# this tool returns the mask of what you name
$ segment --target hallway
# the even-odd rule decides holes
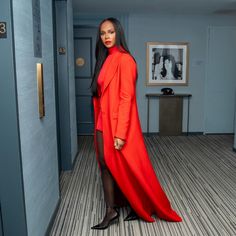
[[[85,236],[89,235],[136,236],[150,236],[154,235],[171,236],[189,236],[193,235],[202,236],[206,235],[211,236],[221,235],[228,236],[235,235],[236,227],[236,184],[234,180],[236,179],[236,153],[232,152],[233,135],[194,135],[192,136],[164,136],[158,136],[144,137],[152,163],[159,179],[171,202],[174,209],[183,217],[183,223],[172,223],[158,220],[154,223],[146,223],[141,220],[134,222],[125,223],[122,219],[126,216],[128,209],[121,209],[121,214],[118,225],[114,224],[108,230],[102,231],[96,231],[90,230],[90,227],[98,222],[102,217],[105,208],[99,171],[95,158],[95,153],[93,147],[93,138],[90,136],[81,136],[79,139],[80,150],[73,172],[63,172],[60,180],[61,196],[61,202],[50,236]]]
[[[178,4],[173,0],[164,1],[158,0],[139,1],[133,0],[116,2],[105,0],[99,1],[57,0],[53,1],[43,0],[2,0],[0,11],[0,69],[1,73],[0,86],[0,132],[0,236],[44,236],[49,234],[58,236],[103,235],[147,236],[151,235],[213,235],[235,235],[236,229],[236,175],[235,171],[236,163],[236,85],[235,81],[236,67],[236,0],[205,1],[183,0]],[[168,118],[165,112],[159,113],[159,101],[150,101],[149,127],[147,129],[147,94],[158,94],[166,87],[171,87],[176,95],[191,94],[190,103],[183,99],[182,120],[182,133],[189,131],[190,136],[163,137],[159,136],[145,137],[151,160],[161,183],[172,203],[173,207],[184,218],[183,222],[174,224],[158,220],[153,225],[140,221],[128,223],[123,221],[128,209],[121,209],[120,223],[103,232],[91,231],[90,227],[100,221],[104,213],[104,205],[100,174],[95,158],[92,135],[94,130],[94,115],[90,85],[95,66],[95,50],[97,30],[101,20],[110,16],[117,18],[123,26],[129,50],[134,57],[138,68],[138,79],[136,85],[137,104],[142,132],[156,135],[160,133],[159,117],[164,114]],[[163,53],[172,43],[188,45],[186,53],[180,53],[186,60],[179,56],[175,58],[181,73],[186,75],[185,82],[180,86],[172,80],[149,84],[148,79],[155,71],[154,49],[160,48]],[[175,56],[179,49],[173,49],[170,55]],[[151,41],[156,44],[154,48],[147,47]],[[187,65],[182,68],[183,61]]]

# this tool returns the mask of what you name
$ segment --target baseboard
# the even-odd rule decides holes
[[[181,132],[183,133],[179,136],[195,135],[203,135],[203,132],[187,132],[189,133],[185,132]],[[146,133],[148,132],[143,132],[143,135],[146,136],[160,135],[159,132],[152,132]],[[176,135],[165,135],[168,136],[178,136]]]
[[[143,132],[143,135],[146,136],[159,135],[159,132],[152,132],[146,133],[148,132]]]
[[[72,167],[71,170],[73,170],[78,156],[79,152],[79,150],[77,150],[77,152],[72,163]]]
[[[94,136],[94,133],[79,133],[81,134],[77,134],[77,136]]]
[[[202,135],[205,133],[201,132],[190,132],[186,133],[188,132],[183,132],[183,135],[187,136],[188,135]]]
[[[203,133],[206,135],[234,135],[234,133]]]
[[[56,216],[58,212],[59,207],[61,202],[61,198],[59,198],[55,209],[49,223],[46,231],[45,236],[49,236],[54,222]]]

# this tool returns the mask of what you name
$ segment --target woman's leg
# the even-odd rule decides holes
[[[97,138],[98,152],[98,156],[99,162],[101,169],[101,174],[103,187],[104,193],[104,197],[106,205],[106,207],[111,207],[111,209],[114,205],[114,181],[112,176],[106,165],[104,158],[103,138],[102,132],[98,131],[96,136]]]
[[[91,228],[95,229],[103,229],[108,227],[111,221],[119,216],[118,212],[114,209],[114,180],[109,170],[106,165],[104,158],[103,136],[102,132],[97,130],[96,133],[96,139],[98,150],[98,157],[101,170],[101,175],[103,187],[105,203],[106,203],[106,213],[102,222],[95,226]]]

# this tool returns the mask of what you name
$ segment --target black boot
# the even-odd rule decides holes
[[[131,210],[129,214],[128,214],[124,220],[125,221],[131,221],[139,219],[139,217],[134,210]]]
[[[109,207],[106,209],[106,213],[104,218],[102,222],[90,228],[93,229],[102,230],[106,229],[119,218],[119,212],[114,208]]]

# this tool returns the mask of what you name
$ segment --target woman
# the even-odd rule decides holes
[[[163,56],[160,55],[158,59],[156,65],[155,63],[154,76],[155,80],[160,80],[162,79],[163,63]]]
[[[176,80],[178,77],[178,69],[176,65],[174,57],[171,55],[166,55],[164,58],[164,67],[166,72],[164,78],[164,79],[169,80]]]
[[[177,75],[178,79],[178,80],[182,80],[182,69],[183,67],[182,62],[178,62],[177,61],[176,66],[178,70],[178,74],[177,72],[178,76]]]
[[[95,141],[96,155],[100,168],[106,206],[106,213],[101,223],[92,227],[92,229],[105,229],[120,216],[117,209],[118,203],[122,199],[122,195],[128,202],[132,210],[125,220],[132,220],[140,218],[148,222],[155,222],[151,215],[155,214],[160,218],[170,221],[181,221],[181,219],[171,208],[170,204],[157,179],[146,150],[139,121],[136,100],[136,95],[135,88],[137,76],[136,65],[135,61],[131,55],[126,44],[122,27],[119,21],[113,18],[109,18],[102,21],[99,27],[96,48],[96,64],[93,79],[91,86],[93,94],[94,111],[95,119]],[[116,194],[117,186],[120,193]]]

